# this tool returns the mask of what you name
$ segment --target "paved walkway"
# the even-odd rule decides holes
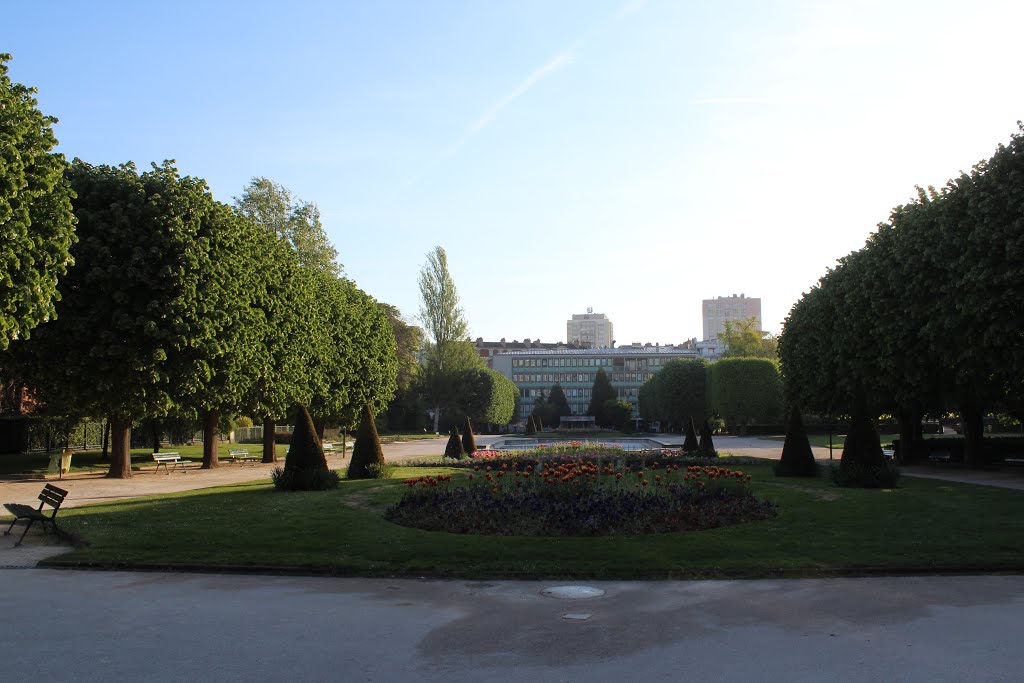
[[[589,582],[606,594],[587,600],[561,600],[541,595],[543,589],[560,585],[557,581],[439,581],[29,570],[0,570],[4,588],[4,623],[15,624],[0,640],[0,663],[4,680],[91,681],[535,681],[966,681],[1008,681],[1021,679],[1020,625],[1024,617],[1024,576],[993,576],[731,581]]]

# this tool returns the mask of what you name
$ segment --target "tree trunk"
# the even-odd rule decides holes
[[[263,421],[263,454],[262,463],[277,463],[276,452],[276,441],[275,437],[276,427],[276,420],[272,417],[266,416]]]
[[[131,420],[119,418],[111,418],[109,428],[111,451],[111,462],[107,478],[131,478],[132,474],[130,454],[130,436]]]
[[[433,430],[435,434],[439,433],[440,406],[435,404],[433,419]]]
[[[210,409],[202,413],[203,429],[203,460],[202,469],[212,469],[218,467],[217,445],[219,416],[219,411],[216,409]]]
[[[899,464],[904,465],[913,462],[917,455],[921,418],[920,414],[908,409],[899,411],[900,435],[898,458]]]
[[[104,425],[103,430],[102,445],[101,460],[108,460],[108,448],[110,436],[111,422],[110,418],[107,418]]]
[[[981,467],[986,463],[983,451],[983,415],[981,410],[973,406],[961,409],[961,415],[963,423],[964,443],[964,460],[967,465],[973,468]]]
[[[150,421],[151,433],[153,452],[159,452],[160,446],[160,437],[159,422],[155,419]]]

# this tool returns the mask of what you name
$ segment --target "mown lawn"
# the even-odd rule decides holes
[[[89,544],[55,560],[107,567],[140,566],[162,568],[202,565],[284,568],[362,576],[652,578],[794,575],[874,572],[1024,570],[1024,492],[905,477],[897,490],[836,489],[824,480],[776,479],[766,464],[742,468],[754,476],[754,493],[778,503],[780,512],[775,519],[707,531],[619,537],[534,538],[467,536],[410,529],[385,522],[381,512],[404,493],[401,480],[344,482],[337,492],[277,493],[267,481],[70,509],[61,513],[62,527]],[[401,478],[453,470],[408,468],[396,472]]]

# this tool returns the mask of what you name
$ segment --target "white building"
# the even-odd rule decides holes
[[[594,314],[592,308],[588,308],[586,314],[573,314],[571,319],[567,321],[567,343],[577,342],[587,344],[592,348],[611,348],[614,341],[613,324],[604,314]]]
[[[743,293],[738,296],[734,295],[727,297],[719,297],[702,301],[703,335],[703,341],[716,341],[720,333],[724,332],[724,322],[729,321],[737,321],[755,318],[757,331],[762,331],[761,304],[761,298],[747,298]]]

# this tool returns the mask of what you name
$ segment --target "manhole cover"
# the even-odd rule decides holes
[[[587,599],[600,597],[606,594],[604,590],[594,587],[575,585],[559,586],[545,589],[541,591],[541,594],[550,597],[562,599]]]
[[[589,613],[566,613],[562,615],[562,619],[570,621],[584,621],[589,620],[593,615]]]

